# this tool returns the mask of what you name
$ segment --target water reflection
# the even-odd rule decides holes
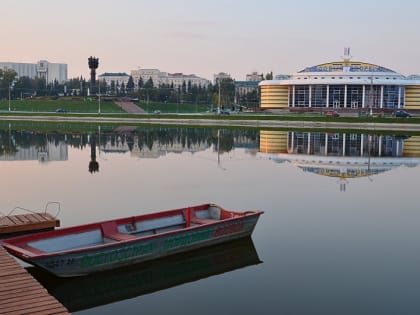
[[[219,156],[242,147],[248,155],[270,158],[277,162],[288,162],[308,173],[338,178],[344,182],[350,178],[368,177],[388,171],[403,165],[410,167],[417,166],[420,162],[420,136],[377,135],[373,134],[279,131],[271,130],[227,130],[200,128],[167,128],[161,127],[147,128],[120,127],[114,130],[103,131],[99,128],[94,132],[61,134],[9,130],[0,130],[0,161],[15,161],[36,160],[42,163],[57,161],[67,161],[69,147],[82,149],[90,145],[89,173],[99,172],[99,165],[97,154],[127,154],[136,159],[155,159],[171,153],[179,154],[187,152],[192,154],[210,149],[217,154],[217,163],[223,170]],[[345,185],[340,185],[344,191]]]
[[[49,135],[45,133],[23,132],[13,131],[15,130],[0,130],[0,161],[23,161],[38,160],[39,162],[58,161],[64,161],[68,160],[68,143],[65,135],[53,134],[55,135]]]
[[[57,200],[64,206],[59,218],[65,227],[212,201],[232,209],[261,209],[267,211],[252,236],[263,263],[254,268],[247,268],[162,291],[87,310],[86,314],[138,314],[166,314],[174,311],[185,314],[199,310],[201,314],[323,314],[327,313],[382,314],[415,314],[418,308],[418,282],[420,254],[418,248],[420,213],[418,209],[418,188],[420,145],[420,136],[369,135],[334,132],[329,133],[268,130],[249,130],[161,127],[115,128],[103,126],[82,131],[49,132],[22,131],[6,126],[0,133],[0,166],[4,180],[0,182],[3,195],[0,211],[20,206],[30,209],[41,209],[46,201]],[[71,289],[73,280],[50,284],[49,289],[77,310],[151,292],[159,288],[139,288],[141,282],[130,282],[130,272],[141,271],[134,268],[126,272],[127,286],[111,288],[119,279],[99,280],[97,285],[80,283]],[[91,138],[96,135],[96,158],[100,171],[93,176],[87,171],[91,158]],[[38,152],[61,152],[62,156],[47,155],[40,160]],[[32,162],[17,153],[23,150],[31,153]],[[176,285],[176,276],[184,276],[179,271],[166,286]],[[347,184],[347,193],[339,193],[338,185]],[[177,269],[183,271],[190,268],[189,263]],[[177,267],[167,267],[165,272],[169,273]],[[84,305],[82,296],[91,296]],[[218,157],[225,172],[219,170]],[[131,286],[138,291],[129,295]]]
[[[207,150],[211,148],[221,154],[231,151],[236,148],[247,148],[257,152],[258,148],[258,132],[242,130],[219,130],[200,128],[136,128],[120,127],[116,129],[104,131],[99,128],[96,132],[62,133],[47,133],[27,131],[5,130],[0,130],[0,160],[17,161],[30,160],[42,162],[68,160],[68,147],[83,149],[89,145],[91,150],[89,168],[90,173],[99,171],[99,164],[97,160],[97,149],[99,154],[118,153],[123,154],[127,153],[134,158],[158,158],[169,153],[181,153],[185,152],[194,153]]]
[[[69,279],[57,278],[35,267],[28,267],[27,270],[55,297],[72,312],[78,311],[134,297],[180,285],[189,282],[197,281],[201,279],[253,265],[261,263],[251,238],[246,238],[225,244],[174,256],[167,258],[134,266],[130,268],[124,268],[109,272],[100,273],[93,275]]]
[[[94,173],[99,172],[99,164],[96,158],[96,135],[92,135],[90,138],[91,154],[91,160],[89,163],[89,171],[90,173]]]
[[[420,163],[420,137],[416,136],[374,135],[369,134],[343,133],[299,132],[267,131],[261,131],[260,140],[260,151],[265,153],[274,154],[272,158],[279,162],[288,162],[306,172],[340,179],[340,190],[345,192],[347,179],[352,178],[366,177],[372,180],[371,176],[391,170],[401,166],[414,167]]]

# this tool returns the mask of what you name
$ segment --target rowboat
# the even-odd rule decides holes
[[[251,238],[246,237],[237,240],[186,252],[129,266],[80,277],[66,278],[59,278],[37,267],[27,267],[26,269],[43,287],[72,313],[105,305],[167,289],[183,284],[199,281],[217,275],[223,274],[262,263]],[[198,301],[189,301],[189,303],[201,303]]]
[[[196,206],[141,215],[77,226],[12,238],[2,241],[2,244],[10,254],[28,263],[44,269],[60,277],[67,277],[80,276],[130,265],[229,241],[250,236],[262,211],[230,211],[214,204],[206,204]]]

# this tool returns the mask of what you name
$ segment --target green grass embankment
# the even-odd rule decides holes
[[[181,120],[189,125],[200,125],[199,121],[207,120],[211,120],[215,121],[213,125],[217,126],[217,121],[223,121],[223,126],[227,127],[230,120],[234,126],[234,121],[248,121],[247,127],[259,127],[258,121],[301,122],[329,123],[364,124],[367,126],[374,124],[409,124],[420,125],[420,117],[406,118],[378,117],[327,117],[321,113],[285,113],[277,114],[260,112],[248,113],[242,113],[226,115],[218,115],[210,111],[210,107],[206,105],[186,104],[138,103],[143,109],[148,110],[149,114],[130,114],[123,112],[110,98],[101,100],[101,114],[98,114],[99,106],[98,99],[63,97],[54,100],[50,98],[40,98],[24,100],[13,100],[10,102],[11,112],[8,111],[9,104],[8,100],[4,100],[0,101],[0,116],[7,116],[11,115],[19,117],[24,116],[28,118],[33,117],[35,121],[37,116],[46,116],[71,117],[77,121],[75,117],[88,118],[93,117],[92,122],[84,121],[83,124],[88,123],[98,123],[93,121],[99,117],[104,118],[116,118],[115,124],[119,124],[118,119],[121,119],[120,124],[128,124],[122,118],[137,118],[142,121],[129,123],[134,124],[146,123],[151,118],[159,120]],[[67,113],[55,113],[58,108],[64,109]],[[161,114],[153,114],[154,111],[159,111]],[[353,128],[347,125],[342,128]],[[358,130],[363,129],[359,125]],[[255,124],[251,123],[255,120]]]
[[[17,100],[10,100],[10,108],[11,112],[47,113],[49,112],[54,113],[59,109],[63,109],[68,113],[98,113],[99,107],[99,103],[97,99],[89,98],[78,98],[64,97],[56,99],[51,99],[51,97]],[[103,113],[124,113],[112,100],[107,101],[102,99],[100,106]],[[0,100],[0,111],[9,112],[9,100]]]

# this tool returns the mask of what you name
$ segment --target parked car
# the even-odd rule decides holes
[[[406,111],[404,110],[397,110],[393,112],[393,116],[399,118],[408,118],[412,117],[412,115]]]
[[[338,112],[336,111],[327,111],[326,114],[327,117],[338,117],[340,116]]]

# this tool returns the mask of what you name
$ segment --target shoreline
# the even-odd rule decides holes
[[[63,123],[68,122],[93,123],[134,124],[169,125],[186,125],[234,127],[275,128],[322,129],[349,129],[379,131],[420,131],[420,124],[404,123],[382,123],[370,122],[366,123],[350,122],[340,122],[334,121],[328,122],[293,120],[257,120],[245,120],[205,119],[193,118],[189,119],[185,118],[154,118],[134,117],[130,118],[126,117],[109,117],[103,116],[97,117],[89,116],[85,117],[67,116],[44,116],[40,115],[32,116],[9,115],[7,116],[0,116],[0,121],[57,122]]]

